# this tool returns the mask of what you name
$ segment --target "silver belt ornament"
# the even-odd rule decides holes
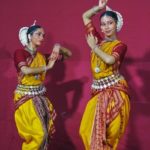
[[[101,78],[103,79],[97,79],[99,80],[94,79],[92,84],[91,87],[92,89],[97,90],[101,90],[106,89],[106,88],[111,86],[119,82],[119,79],[120,81],[122,76],[119,74],[115,75],[113,74],[107,77]]]
[[[21,85],[19,84],[16,89],[15,92],[19,94],[26,95],[33,95],[34,96],[44,94],[46,93],[46,89],[45,86],[41,85],[37,85],[33,86],[29,85],[30,86],[26,85]]]

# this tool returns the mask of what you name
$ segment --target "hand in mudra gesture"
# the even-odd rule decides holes
[[[48,67],[49,68],[53,67],[53,66],[55,62],[58,58],[59,57],[60,47],[61,47],[60,44],[55,44],[53,48],[52,52],[49,58]]]
[[[103,9],[106,5],[108,1],[109,0],[99,0],[99,5],[100,9]]]
[[[108,0],[99,0],[99,5],[93,7],[93,12],[96,13],[103,9],[104,8],[105,8]]]
[[[49,61],[53,61],[57,60],[58,56],[59,56],[60,48],[60,44],[55,44],[53,48],[52,52],[49,58]]]
[[[98,39],[92,34],[88,34],[88,36],[86,38],[87,42],[89,46],[92,50],[96,47],[94,46],[97,46],[98,42]]]

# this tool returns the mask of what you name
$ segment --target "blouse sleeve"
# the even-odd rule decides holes
[[[85,24],[85,29],[86,35],[90,34],[91,32],[96,38],[97,36],[98,42],[99,43],[103,40],[100,34],[99,35],[99,31],[98,33],[92,22],[89,22],[86,26]]]
[[[120,43],[114,47],[112,54],[115,58],[116,60],[122,62],[126,53],[127,49],[127,45],[124,44],[124,43]]]
[[[14,62],[17,69],[18,70],[23,66],[27,66],[26,57],[23,50],[16,50],[14,54]]]

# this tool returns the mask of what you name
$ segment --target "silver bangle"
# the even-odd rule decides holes
[[[95,51],[96,48],[99,48],[99,45],[96,45],[91,49]]]
[[[46,67],[47,66],[44,66],[44,70],[45,74],[47,70]]]
[[[96,7],[95,5],[92,9],[93,14],[97,14],[96,8],[94,7]]]

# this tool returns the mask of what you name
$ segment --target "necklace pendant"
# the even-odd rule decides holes
[[[38,74],[34,76],[36,80],[39,80],[40,76],[40,74],[39,76]]]
[[[100,68],[99,67],[95,67],[94,71],[96,72],[94,73],[99,73],[100,72]]]

